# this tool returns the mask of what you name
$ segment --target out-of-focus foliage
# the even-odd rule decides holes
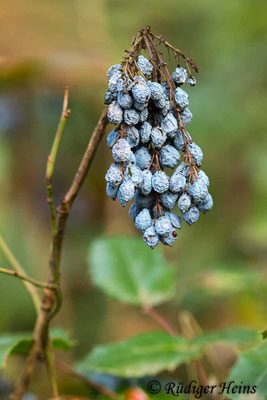
[[[154,306],[172,298],[174,294],[175,284],[173,271],[164,260],[162,252],[156,249],[152,252],[149,248],[144,248],[143,244],[138,238],[131,238],[115,237],[95,240],[92,244],[89,254],[89,263],[91,266],[90,272],[93,280],[97,286],[104,290],[106,294],[118,300],[131,304],[147,306]]]
[[[95,124],[102,110],[106,81],[105,73],[110,65],[120,61],[134,34],[145,25],[150,24],[154,32],[165,36],[167,40],[194,58],[200,68],[195,88],[190,89],[191,108],[194,116],[189,132],[204,151],[203,168],[211,178],[210,190],[214,198],[214,209],[194,226],[184,228],[173,248],[164,250],[166,257],[173,264],[178,285],[175,298],[170,306],[161,306],[162,313],[176,323],[178,311],[188,309],[206,331],[240,324],[261,330],[266,323],[267,190],[266,179],[266,122],[267,12],[265,0],[227,0],[223,2],[172,0],[139,0],[132,2],[123,0],[73,1],[49,2],[34,0],[24,2],[3,0],[1,4],[0,48],[1,54],[0,79],[0,231],[26,270],[37,279],[46,279],[50,232],[44,182],[45,164],[60,114],[64,85],[70,85],[70,104],[72,112],[63,137],[54,176],[55,198],[59,201],[71,181]],[[91,286],[87,273],[87,250],[92,238],[105,234],[139,234],[129,219],[127,210],[106,198],[104,175],[111,161],[111,155],[103,140],[85,185],[75,204],[68,224],[62,266],[64,302],[57,324],[69,329],[79,342],[74,351],[76,359],[83,357],[94,344],[122,340],[131,335],[149,330],[154,326],[134,308],[111,301]],[[32,304],[21,282],[10,277],[0,276],[0,330],[18,332],[32,330],[35,316]],[[43,382],[43,398],[47,398],[47,382]],[[0,266],[9,266],[0,252]],[[88,388],[81,388],[81,396],[88,395]],[[62,380],[69,391],[68,379],[64,376]],[[9,375],[17,376],[16,366]],[[225,360],[224,367],[229,368],[229,360]]]

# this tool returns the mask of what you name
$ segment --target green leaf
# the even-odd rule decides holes
[[[228,381],[242,382],[246,385],[252,386],[256,384],[257,388],[256,394],[267,395],[267,341],[262,341],[260,345],[251,349],[241,353],[239,358],[236,364],[232,369],[228,378]],[[235,398],[239,396],[228,396]]]
[[[257,332],[239,328],[235,329],[208,333],[192,340],[187,340],[181,336],[177,336],[173,337],[163,332],[150,332],[133,337],[123,342],[96,347],[87,357],[77,365],[79,372],[86,375],[91,371],[126,377],[140,377],[146,375],[152,375],[164,370],[171,370],[188,361],[200,357],[207,346],[219,342],[226,342],[230,344],[241,345],[247,344],[253,342],[254,344],[259,340],[260,336]]]
[[[222,342],[230,344],[237,344],[238,346],[247,345],[253,343],[260,342],[261,338],[261,334],[256,331],[251,329],[241,328],[231,328],[233,329],[228,329],[217,331],[212,332],[208,332],[198,337],[192,341],[195,345],[204,346],[211,345],[217,342]]]
[[[181,337],[172,337],[166,333],[156,332],[150,332],[133,337],[126,341],[108,345],[96,347],[83,361],[78,364],[77,368],[79,372],[84,374],[92,371],[127,377],[139,377],[150,374],[155,374],[164,369],[171,370],[175,369],[178,365],[183,363],[190,359],[199,355],[195,349],[192,349],[185,339]]]
[[[144,245],[142,239],[117,237],[115,238],[103,238],[95,240],[92,244],[89,251],[89,260],[91,267],[92,278],[96,286],[103,290],[106,294],[123,302],[138,305],[142,304],[151,305],[159,304],[171,298],[174,293],[174,275],[173,271],[165,261],[162,252],[158,249],[151,249]]]
[[[265,339],[267,339],[267,329],[265,330],[260,334],[262,334],[262,338]]]
[[[25,340],[27,335],[23,334],[8,334],[4,335],[0,335],[0,367],[1,368],[5,367],[6,363],[8,357],[12,351],[21,341],[21,340]]]
[[[23,333],[19,334],[8,334],[0,336],[0,368],[5,368],[7,360],[9,356],[14,355],[28,354],[30,350],[33,343],[32,336],[30,333]],[[70,340],[68,335],[66,331],[59,329],[51,329],[51,336],[53,344],[55,350],[62,350],[66,351],[70,349],[72,345],[72,341]]]

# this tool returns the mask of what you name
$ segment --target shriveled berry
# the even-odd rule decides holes
[[[109,106],[107,112],[108,119],[111,124],[119,124],[121,121],[122,123],[123,115],[123,111],[122,109],[116,101],[113,101]]]
[[[147,208],[145,208],[136,216],[135,220],[135,224],[137,228],[138,229],[144,232],[144,231],[152,225],[152,221],[151,216]]]
[[[186,212],[181,214],[182,219],[187,223],[190,225],[194,223],[198,220],[199,216],[199,211],[197,207],[192,207]]]
[[[173,146],[169,145],[166,145],[162,147],[159,153],[159,159],[162,166],[167,167],[174,168],[178,163],[180,159],[180,155],[178,151]]]
[[[159,193],[163,193],[167,191],[169,188],[169,178],[164,171],[156,171],[152,177],[152,186],[155,191]]]
[[[143,170],[149,167],[151,160],[151,155],[146,147],[141,147],[141,148],[137,150],[135,154],[136,158],[136,164]]]
[[[162,236],[166,236],[173,231],[173,227],[169,218],[167,217],[169,216],[162,216],[158,218],[157,219],[155,225],[155,229],[158,235]]]
[[[112,163],[105,176],[106,181],[111,184],[111,185],[116,187],[117,186],[121,183],[122,179],[122,176],[120,168],[118,164]]]
[[[180,197],[178,201],[178,208],[183,212],[181,213],[186,213],[189,209],[191,205],[191,198],[187,193],[183,193]]]
[[[176,104],[182,109],[183,109],[189,105],[189,97],[187,93],[182,89],[179,87],[177,88],[176,88],[174,92],[175,100]]]
[[[152,174],[150,170],[145,169],[145,170],[142,171],[142,181],[139,187],[140,190],[143,195],[147,195],[151,193],[152,189]]]
[[[175,84],[180,85],[186,82],[187,76],[187,70],[182,67],[176,67],[171,76]]]
[[[119,139],[114,145],[112,148],[112,154],[115,161],[120,162],[124,162],[129,160],[131,155],[131,149],[129,143],[124,139]]]
[[[155,127],[152,129],[151,136],[152,141],[156,148],[160,148],[165,142],[167,138],[167,136],[165,132],[159,127]]]
[[[178,195],[177,193],[173,193],[169,191],[163,192],[160,196],[161,201],[163,206],[168,209],[170,210],[174,208],[176,204],[177,198],[178,200]]]
[[[153,70],[153,66],[151,62],[146,58],[142,55],[139,55],[137,61],[138,68],[139,68],[144,75],[150,75]]]
[[[133,108],[129,109],[126,109],[124,112],[124,120],[127,125],[137,125],[140,120],[140,116],[138,111],[137,111]]]
[[[135,191],[135,187],[133,181],[130,179],[125,179],[121,184],[119,187],[117,195],[119,201],[122,206],[124,207],[131,201],[134,196]]]
[[[153,248],[157,245],[159,241],[159,237],[154,227],[155,226],[150,226],[150,227],[146,229],[144,233],[143,238],[146,244],[152,248]]]

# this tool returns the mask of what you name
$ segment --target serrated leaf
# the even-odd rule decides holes
[[[251,386],[255,385],[257,386],[256,393],[266,396],[267,394],[267,341],[262,341],[260,345],[251,349],[241,353],[238,360],[236,364],[232,369],[228,378],[228,381],[240,382],[242,381],[247,387],[247,385]],[[238,396],[228,395],[231,397],[236,399]]]
[[[192,349],[186,340],[180,336],[174,337],[162,332],[150,332],[133,337],[126,341],[104,346],[98,346],[81,362],[76,366],[81,373],[87,373],[90,371],[102,372],[123,377],[141,377],[149,374],[153,375],[165,369],[172,370],[189,359],[198,355],[198,351]]]
[[[33,343],[32,335],[29,333],[23,333],[19,334],[8,334],[0,336],[0,368],[5,368],[7,360],[9,356],[14,355],[28,354],[30,350]],[[55,350],[62,350],[66,351],[70,349],[73,343],[70,340],[66,331],[59,329],[51,329],[51,336],[53,344]]]
[[[86,358],[77,365],[79,372],[86,375],[91,371],[125,377],[138,377],[156,374],[163,370],[172,370],[176,368],[180,365],[190,360],[200,357],[207,346],[222,341],[230,344],[241,345],[252,343],[259,341],[260,336],[257,332],[239,328],[235,329],[208,333],[192,340],[187,340],[181,336],[171,336],[163,332],[150,332],[133,337],[125,341],[113,344],[96,347]]]
[[[89,259],[91,275],[95,285],[101,289],[108,295],[116,299],[126,303],[138,305],[145,304],[150,306],[159,304],[171,298],[174,293],[174,275],[173,271],[163,258],[162,252],[158,249],[152,250],[145,245],[141,239],[133,238],[103,238],[95,240],[91,245],[89,252]]]

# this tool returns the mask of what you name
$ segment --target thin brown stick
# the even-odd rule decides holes
[[[24,276],[28,276],[27,275],[24,269],[12,252],[3,237],[0,234],[0,249],[2,250],[3,254],[14,270],[15,271],[19,274]],[[34,286],[25,280],[23,282],[25,286],[26,290],[27,290],[31,297],[37,313],[40,307],[40,297],[38,289]]]
[[[58,289],[55,296],[55,291],[45,289],[41,304],[41,308],[34,329],[34,343],[27,359],[25,367],[19,382],[13,394],[10,398],[13,400],[20,400],[28,387],[38,359],[45,360],[46,349],[49,344],[49,324],[51,320],[59,310],[61,305],[60,276],[60,263],[66,223],[73,203],[84,181],[97,149],[98,145],[104,134],[105,128],[108,122],[107,117],[107,109],[104,110],[94,130],[85,153],[72,183],[56,212],[56,226],[55,233],[53,234],[49,265],[50,269],[49,279],[49,283],[57,285]]]
[[[56,289],[56,286],[36,280],[25,275],[21,274],[16,271],[15,271],[0,267],[0,273],[16,277],[20,279],[30,283],[35,286],[39,288]]]
[[[94,389],[101,394],[111,399],[118,399],[118,394],[110,389],[107,388],[83,376],[78,373],[69,366],[67,364],[60,362],[56,361],[56,367],[63,372],[79,380],[89,386],[89,387]]]
[[[168,333],[172,336],[175,336],[177,333],[175,329],[174,329],[164,317],[153,308],[146,305],[143,305],[143,309],[144,313],[154,320],[156,323]]]

